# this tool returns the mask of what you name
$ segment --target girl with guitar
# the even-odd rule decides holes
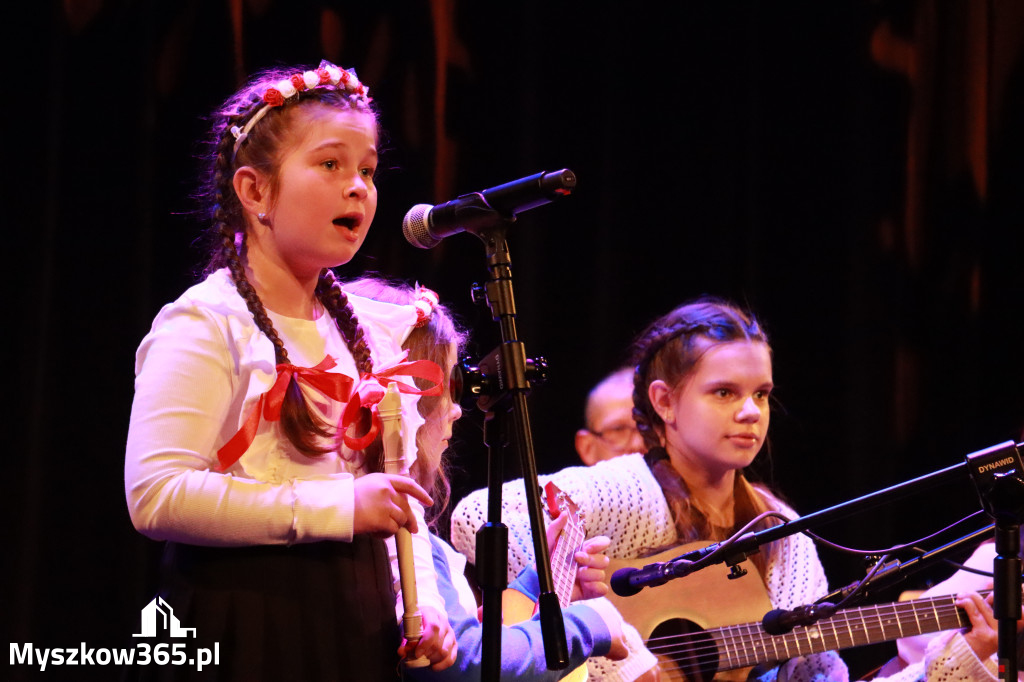
[[[755,318],[743,310],[716,299],[702,299],[680,306],[652,323],[634,343],[634,417],[649,453],[625,455],[587,467],[570,467],[549,477],[587,514],[589,531],[611,537],[608,555],[618,559],[638,559],[687,542],[723,540],[763,511],[775,510],[793,518],[797,514],[763,486],[750,483],[742,473],[762,448],[770,421],[769,400],[773,386],[771,354],[767,338]],[[786,609],[812,602],[827,592],[827,581],[811,539],[797,534],[767,546],[752,560],[761,575],[742,579],[762,581],[773,606]],[[502,519],[509,526],[510,570],[518,570],[533,560],[522,481],[505,484]],[[473,556],[476,529],[486,520],[486,490],[473,492],[458,504],[452,518],[452,542],[465,556]],[[768,674],[783,680],[846,679],[846,666],[834,652],[793,659]],[[631,642],[631,657],[620,663],[594,658],[587,664],[594,679],[634,679],[651,668],[649,654],[640,642]],[[671,600],[670,585],[645,591],[655,600]],[[723,609],[729,607],[729,583],[713,597]]]
[[[717,299],[703,298],[679,307],[652,323],[634,343],[634,419],[648,449],[647,455],[624,455],[587,467],[571,467],[546,477],[573,498],[587,517],[589,531],[610,536],[609,556],[618,559],[639,559],[681,544],[724,540],[761,513],[773,510],[793,519],[797,514],[765,486],[749,482],[743,472],[762,449],[770,419],[769,400],[773,387],[771,353],[765,333],[751,314]],[[712,568],[629,597],[626,602],[647,598],[649,604],[630,610],[636,613],[666,611],[675,604],[704,603],[722,622],[741,623],[760,620],[768,608],[790,609],[813,602],[827,592],[827,582],[812,541],[800,533],[775,541],[750,559],[759,573],[733,581],[721,579],[717,585],[679,598],[674,592]],[[509,527],[509,566],[514,572],[533,560],[522,480],[505,484],[502,519]],[[759,674],[761,680],[848,680],[847,667],[834,651],[795,657]],[[476,529],[485,521],[486,490],[473,492],[458,504],[452,518],[452,542],[464,555],[473,556]],[[587,663],[593,679],[635,679],[639,671],[678,680],[680,671],[635,665],[644,644],[630,642],[631,656],[621,663],[594,658]],[[937,669],[920,665],[889,679],[968,679],[941,675]],[[975,630],[989,628],[977,598],[961,601]],[[957,670],[958,653],[941,659],[946,672]],[[764,604],[749,614],[741,613],[744,603]],[[647,637],[652,629],[634,620],[633,624]],[[751,587],[762,590],[756,603]],[[677,548],[664,558],[684,553]]]
[[[563,608],[571,665],[564,671],[547,670],[539,619],[532,619],[502,628],[501,659],[502,679],[556,680],[578,667],[592,654],[623,658],[627,651],[622,636],[622,619],[607,599],[599,599],[608,591],[604,569],[609,560],[602,552],[608,543],[608,538],[596,537],[584,541],[573,557],[579,568],[575,573],[572,598],[586,600]],[[466,559],[435,534],[430,533],[438,587],[445,601],[448,618],[456,634],[458,654],[454,665],[440,672],[427,667],[407,669],[408,677],[420,680],[449,680],[480,679],[482,626],[477,617],[477,607],[472,590],[464,575]],[[424,289],[391,284],[378,279],[367,278],[345,284],[346,291],[383,302],[417,306],[421,312],[421,321],[404,342],[409,361],[429,360],[440,366],[445,377],[449,377],[466,338],[445,308],[437,303],[436,295]],[[418,408],[424,420],[415,437],[418,453],[410,474],[435,499],[434,514],[428,514],[428,519],[436,519],[447,502],[449,490],[444,461],[454,422],[461,418],[461,407],[451,399],[446,380],[440,395],[420,397]],[[518,576],[511,589],[525,595],[537,595],[538,588],[535,568],[531,565]],[[552,557],[559,534],[571,519],[562,514],[547,528]]]

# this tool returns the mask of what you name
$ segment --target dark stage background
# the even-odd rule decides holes
[[[1024,8],[1012,1],[840,0],[825,2],[448,2],[358,3],[257,0],[134,2],[64,0],[9,16],[8,33],[32,38],[9,64],[4,205],[10,287],[5,318],[10,431],[4,617],[11,641],[46,646],[124,646],[151,596],[156,546],[133,531],[125,508],[122,471],[136,348],[158,309],[192,283],[204,257],[193,243],[201,228],[190,200],[205,115],[237,86],[240,74],[277,63],[316,64],[322,56],[358,70],[380,107],[388,136],[377,218],[361,254],[339,272],[348,277],[370,270],[432,285],[474,331],[480,353],[497,343],[495,325],[469,299],[470,284],[487,278],[481,243],[470,235],[455,235],[430,252],[414,249],[400,236],[401,217],[414,203],[435,203],[543,170],[572,169],[580,180],[575,196],[523,214],[509,233],[521,336],[530,355],[548,359],[551,377],[529,398],[539,470],[551,471],[576,462],[572,442],[588,387],[618,363],[629,340],[653,317],[702,292],[749,303],[773,336],[777,391],[770,450],[754,467],[805,514],[959,463],[967,453],[1020,436],[1024,420],[1020,262],[1024,136],[1021,127]],[[830,539],[865,549],[910,541],[980,508],[966,474],[961,480],[818,529]],[[456,496],[484,484],[485,462],[477,413],[458,427]],[[861,576],[861,560],[821,549],[833,585]],[[849,656],[858,670],[887,657],[884,646]],[[111,670],[79,668],[72,677],[108,679]],[[900,586],[916,587],[949,571],[937,569]]]

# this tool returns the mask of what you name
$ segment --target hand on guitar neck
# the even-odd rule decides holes
[[[964,633],[964,638],[980,660],[985,660],[997,652],[998,646],[998,624],[993,612],[993,593],[983,596],[975,592],[958,595],[956,605],[964,610],[970,622],[971,628]],[[1018,621],[1017,629],[1019,633],[1024,626],[1024,620]]]
[[[549,514],[555,519],[546,529],[546,536],[552,567],[552,578],[554,589],[563,608],[575,600],[600,598],[610,592],[605,569],[611,560],[603,553],[610,543],[610,539],[601,535],[587,540],[583,521],[574,503],[550,482],[546,490]],[[514,589],[507,589],[503,595],[503,621],[507,626],[531,618],[536,605],[530,598]],[[621,615],[606,601],[607,607],[598,609],[611,634],[611,649],[605,656],[612,660],[623,660],[629,653],[621,627]],[[578,674],[567,679],[582,679],[586,675]]]
[[[544,489],[549,514],[554,521],[545,530],[552,566],[552,574],[556,592],[563,607],[578,599],[591,599],[604,596],[609,592],[606,573],[610,560],[603,552],[610,544],[610,538],[603,536],[585,539],[586,534],[583,516],[575,503],[552,482],[548,482]],[[621,626],[621,615],[609,606],[604,615],[611,634],[611,649],[605,656],[612,660],[621,660],[627,657],[629,652]]]
[[[609,557],[603,553],[610,544],[610,539],[604,536],[597,536],[582,542],[570,558],[576,563],[576,579],[572,586],[572,591],[568,601],[575,601],[605,596],[609,590],[606,569],[610,562]],[[553,559],[559,551],[558,540],[568,521],[568,515],[562,513],[547,527],[546,532],[549,550]]]

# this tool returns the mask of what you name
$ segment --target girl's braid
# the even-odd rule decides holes
[[[235,196],[231,184],[233,176],[230,154],[233,144],[233,138],[228,133],[229,128],[233,123],[229,121],[225,124],[217,150],[217,158],[214,171],[215,203],[213,213],[214,223],[220,238],[219,262],[228,267],[238,292],[245,302],[259,329],[265,333],[274,345],[276,364],[288,363],[288,355],[283,343],[273,326],[260,299],[246,276],[239,254],[239,250],[235,243],[236,230],[231,209],[224,204]],[[244,246],[245,231],[241,233]]]
[[[231,267],[232,261],[238,262],[238,251],[234,241],[236,232],[245,232],[243,225],[240,205],[232,185],[234,172],[234,165],[232,160],[233,148],[233,137],[230,133],[230,128],[244,118],[244,114],[225,117],[213,143],[213,162],[209,168],[206,183],[211,201],[210,217],[212,221],[210,258],[203,274],[208,275],[223,267]]]
[[[645,446],[645,450],[660,445],[660,440],[650,421],[647,417],[647,409],[642,409],[649,405],[646,376],[646,365],[642,368],[638,366],[634,376],[633,402],[632,415],[638,431],[643,439]]]
[[[361,375],[373,373],[372,357],[361,326],[347,296],[332,270],[326,268],[321,271],[316,290],[317,296],[335,322],[345,341],[348,348],[356,363],[357,370]],[[380,472],[384,471],[383,443],[378,437],[363,452],[362,465],[369,472]],[[364,433],[369,427],[370,411],[364,408],[360,418],[359,430]]]
[[[370,349],[366,341],[363,329],[359,325],[357,317],[347,297],[335,275],[330,269],[325,268],[321,273],[316,290],[317,295],[327,311],[332,316],[348,347],[355,360],[358,371],[362,374],[369,374],[373,372],[373,364]]]
[[[633,397],[633,418],[647,448],[661,445],[660,436],[649,415],[656,414],[650,402],[648,387],[651,383],[650,370],[652,363],[662,350],[674,340],[684,336],[689,337],[706,331],[708,325],[703,322],[695,322],[685,319],[679,319],[668,325],[651,327],[634,345],[633,362],[636,368],[633,377],[634,384]]]
[[[225,125],[218,145],[213,180],[215,203],[213,211],[214,224],[220,239],[220,249],[211,261],[211,266],[219,264],[228,268],[237,291],[244,301],[257,326],[273,344],[276,364],[288,364],[288,353],[256,291],[246,276],[239,252],[244,245],[246,234],[244,230],[236,231],[234,224],[241,220],[235,199],[236,208],[224,204],[233,198],[231,153],[233,148],[233,138],[228,131],[235,121],[229,120]],[[286,438],[300,451],[308,456],[316,456],[331,450],[333,446],[321,444],[320,440],[334,437],[334,431],[328,423],[310,409],[298,383],[294,377],[290,380],[282,406],[281,425]],[[237,233],[241,239],[241,247],[235,243]]]

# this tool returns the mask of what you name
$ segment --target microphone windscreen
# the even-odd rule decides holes
[[[415,247],[423,249],[431,249],[441,241],[432,236],[429,231],[429,213],[433,206],[426,204],[417,204],[407,212],[403,220],[403,233],[407,241]]]
[[[614,593],[620,596],[625,597],[633,596],[641,591],[642,587],[638,587],[630,583],[629,578],[634,574],[638,572],[635,568],[623,568],[616,571],[612,576],[609,583]]]
[[[762,627],[765,632],[771,635],[780,635],[788,633],[793,629],[793,625],[790,623],[791,617],[790,613],[784,610],[778,609],[773,609],[766,614],[762,620]]]

